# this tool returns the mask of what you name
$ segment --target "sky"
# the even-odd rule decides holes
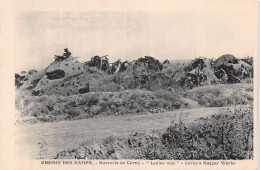
[[[93,56],[97,55],[101,56],[108,55],[109,61],[114,63],[117,59],[128,60],[134,60],[143,56],[151,56],[161,60],[167,59],[172,60],[193,59],[199,56],[204,56],[208,58],[216,58],[224,54],[231,54],[239,58],[248,56],[252,56],[257,40],[257,26],[256,9],[252,5],[240,0],[228,3],[219,0],[214,3],[203,3],[203,6],[196,3],[187,3],[187,1],[177,1],[169,6],[165,5],[161,6],[160,10],[148,8],[143,10],[136,7],[125,7],[125,10],[109,10],[105,9],[93,10],[88,9],[79,11],[70,11],[58,12],[54,10],[47,11],[39,10],[30,10],[19,12],[16,22],[16,35],[15,46],[19,47],[15,53],[15,68],[16,72],[33,69],[39,70],[44,68],[54,61],[54,55],[62,55],[64,48],[69,48],[73,56],[78,58],[81,62],[89,61]]]

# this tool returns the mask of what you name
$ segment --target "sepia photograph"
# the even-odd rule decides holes
[[[103,0],[98,2],[88,1],[72,5],[55,2],[51,5],[40,1],[27,2],[14,5],[12,29],[13,57],[12,77],[14,96],[14,120],[11,125],[14,130],[13,140],[15,145],[12,152],[17,157],[34,161],[48,169],[48,164],[73,164],[93,166],[107,164],[117,165],[120,159],[133,168],[146,165],[175,168],[179,165],[185,168],[200,169],[199,165],[209,166],[225,166],[229,169],[239,165],[239,161],[249,161],[249,169],[256,169],[257,149],[257,88],[258,36],[258,1],[235,0],[221,1],[213,0],[179,1],[115,1],[111,2]]]

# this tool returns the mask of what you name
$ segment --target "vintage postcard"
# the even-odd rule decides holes
[[[0,35],[1,39],[0,84],[1,132],[0,169],[19,169],[23,170],[48,169],[238,169],[257,170],[257,125],[258,21],[258,0],[124,0],[77,0],[73,1],[65,0],[32,0],[10,1],[1,1]]]

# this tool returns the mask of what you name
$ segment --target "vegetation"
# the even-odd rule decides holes
[[[21,109],[22,117],[27,116],[31,118],[25,120],[34,123],[38,122],[55,121],[77,119],[81,119],[88,118],[100,115],[137,114],[141,114],[149,112],[153,113],[167,111],[181,108],[188,107],[188,104],[183,102],[178,94],[170,91],[159,90],[154,92],[149,91],[133,90],[125,90],[127,91],[115,92],[103,92],[89,93],[67,97],[63,96],[57,96],[53,95],[47,96],[22,96],[16,97],[16,102],[17,108]]]
[[[201,118],[196,122],[189,125],[185,125],[181,123],[171,125],[167,130],[162,136],[162,143],[166,146],[167,158],[174,159],[193,159],[212,159],[216,160],[225,159],[230,159],[234,160],[239,159],[252,159],[253,145],[253,114],[252,107],[248,108],[243,108],[241,109],[236,108],[234,114],[231,113],[219,115],[212,115],[210,119],[205,118]]]
[[[207,118],[201,118],[190,124],[185,124],[180,121],[178,124],[174,123],[164,132],[156,131],[151,132],[150,134],[138,133],[131,135],[126,138],[117,138],[111,137],[106,139],[100,144],[83,143],[79,148],[73,149],[59,153],[55,158],[63,158],[67,159],[72,158],[83,159],[87,158],[92,159],[148,159],[152,160],[157,159],[168,160],[172,159],[177,160],[230,160],[253,159],[253,108],[252,105],[248,107],[239,107],[220,115],[213,115]]]
[[[183,96],[191,99],[198,102],[200,105],[208,107],[219,107],[235,105],[242,104],[247,104],[252,103],[253,99],[253,94],[251,93],[246,93],[249,92],[253,89],[253,85],[251,84],[237,84],[235,85],[220,85],[204,86],[195,88],[182,93]]]

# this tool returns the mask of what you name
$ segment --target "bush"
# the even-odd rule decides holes
[[[95,105],[97,105],[99,101],[98,100],[99,95],[98,94],[94,94],[89,98],[88,102],[87,106],[88,104],[88,107]]]
[[[213,115],[210,119],[201,118],[197,122],[187,126],[181,123],[172,125],[168,128],[166,133],[162,135],[162,141],[165,146],[167,146],[167,151],[181,150],[181,154],[177,155],[173,151],[171,155],[173,159],[215,159],[213,160],[225,159],[239,160],[244,159],[253,159],[253,114],[252,107],[248,108],[236,109],[234,114]]]
[[[170,91],[162,90],[158,90],[154,91],[154,92],[159,100],[155,100],[154,102],[159,102],[155,104],[158,106],[162,106],[163,104],[163,107],[170,107],[179,108],[181,106],[182,102],[180,96],[176,93]]]
[[[66,111],[66,112],[69,116],[74,117],[76,117],[80,115],[80,111],[73,109],[69,109],[67,110]]]
[[[246,93],[241,90],[242,87],[246,90],[244,91],[250,91],[252,87],[244,87],[240,85],[232,86],[234,85],[229,85],[223,86],[225,85],[220,85],[218,86],[206,86],[195,88],[186,92],[183,93],[183,96],[191,99],[198,102],[200,105],[208,107],[219,107],[235,105],[240,104],[247,104],[252,103],[253,99],[253,95],[250,95],[250,93]]]

